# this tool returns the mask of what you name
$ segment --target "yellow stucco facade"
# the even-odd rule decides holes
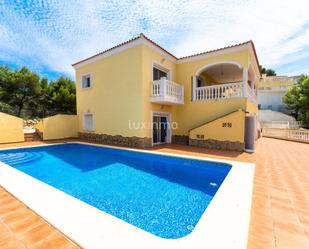
[[[64,115],[61,114],[49,117],[43,119],[36,127],[43,135],[43,140],[63,139],[68,138],[75,138],[77,137],[78,127],[77,116],[75,115]]]
[[[143,95],[142,72],[142,48],[138,46],[115,55],[85,66],[76,71],[77,107],[79,130],[82,131],[83,123],[82,117],[84,113],[90,113],[94,114],[95,120],[95,130],[92,132],[114,135],[122,134],[125,136],[143,136],[141,130],[128,130],[129,120],[133,120],[137,122],[142,121],[143,106],[142,103]],[[81,89],[81,75],[90,73],[92,77],[92,86],[88,89]]]
[[[272,87],[285,87],[289,88],[292,87],[297,79],[297,77],[279,76],[266,76],[266,74],[263,74],[259,84],[259,87],[263,88]]]
[[[194,100],[192,96],[194,91],[192,79],[199,73],[203,76],[210,85],[221,84],[202,70],[209,65],[232,65],[242,70],[250,71],[247,77],[255,79],[253,90],[257,87],[257,83],[260,76],[257,61],[252,43],[245,43],[240,46],[231,47],[221,50],[181,59],[175,57],[143,36],[132,41],[116,47],[101,54],[77,63],[73,65],[76,71],[78,130],[81,133],[105,134],[114,136],[119,135],[126,137],[136,137],[153,139],[153,130],[152,121],[154,113],[168,115],[169,123],[175,123],[177,127],[170,129],[170,136],[189,136],[189,130],[226,114],[240,109],[255,115],[258,113],[257,105],[245,96],[207,100]],[[168,80],[183,86],[184,94],[183,104],[174,104],[150,101],[153,79],[153,66],[168,72]],[[238,131],[233,134],[233,140],[244,142],[244,117],[237,113],[233,119],[234,126]],[[224,141],[232,138],[211,126],[212,130],[207,137]],[[88,114],[93,114],[93,126],[92,130],[86,130],[84,116]],[[86,88],[82,87],[83,75],[91,75],[91,86]],[[224,93],[221,89],[220,96]]]
[[[196,128],[191,129],[189,132],[190,139],[212,139],[222,141],[240,142],[243,143],[244,141],[244,133],[245,117],[245,113],[243,110],[239,110],[220,117],[212,122],[208,122]]]
[[[5,143],[22,142],[24,141],[23,124],[23,120],[20,118],[3,113],[0,112],[0,143]]]

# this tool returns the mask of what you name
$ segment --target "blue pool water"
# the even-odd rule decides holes
[[[187,235],[192,231],[231,168],[228,164],[201,161],[136,152],[78,144],[63,144],[48,146],[0,151],[0,161],[5,163],[93,206],[155,235],[165,238],[179,238]]]

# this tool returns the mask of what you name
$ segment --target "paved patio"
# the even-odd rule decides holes
[[[256,167],[250,229],[248,243],[248,249],[261,248],[270,249],[274,248],[287,249],[304,249],[309,247],[309,182],[308,178],[309,168],[309,145],[307,144],[267,138],[262,138],[257,142],[256,153],[252,154],[222,151],[174,145],[154,148],[152,150],[176,153],[251,162],[255,163]],[[0,248],[67,248],[79,248],[58,231],[0,187]],[[18,146],[39,144],[44,142],[32,142],[21,144],[12,144],[8,146]],[[1,148],[8,145],[0,145]]]

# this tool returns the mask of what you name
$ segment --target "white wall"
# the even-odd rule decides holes
[[[259,91],[258,97],[260,106],[261,106],[261,109],[270,109],[274,111],[286,111],[286,108],[282,100],[283,96],[284,96],[285,92],[263,91]]]
[[[280,112],[269,110],[260,110],[259,113],[259,120],[263,127],[265,123],[266,124],[271,124],[271,122],[274,126],[278,126],[282,124],[285,124],[285,126],[293,127],[298,124],[297,123],[294,117],[290,116]]]

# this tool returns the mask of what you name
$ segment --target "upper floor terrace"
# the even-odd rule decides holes
[[[191,101],[200,101],[217,100],[233,98],[247,98],[256,105],[258,101],[257,96],[257,92],[259,79],[253,68],[251,66],[247,69],[242,67],[241,64],[235,61],[221,61],[210,64],[207,64],[198,70],[192,78],[191,91]],[[177,104],[184,104],[184,85],[172,81],[168,78],[168,74],[164,72],[161,72],[161,77],[152,81],[150,102],[170,105]]]

